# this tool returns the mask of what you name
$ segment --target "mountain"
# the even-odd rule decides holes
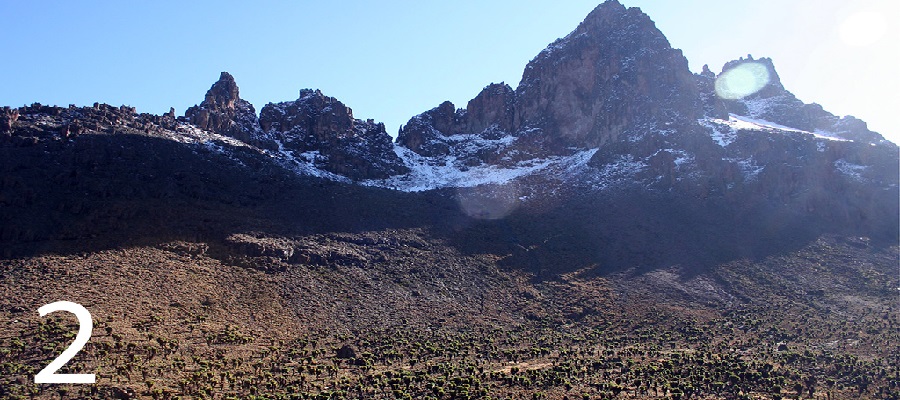
[[[128,106],[55,107],[38,104],[0,110],[0,313],[11,322],[0,336],[0,397],[234,397],[294,395],[303,398],[627,397],[776,398],[804,393],[837,398],[896,398],[896,271],[900,226],[898,148],[857,118],[833,116],[817,104],[803,104],[783,86],[771,59],[747,57],[727,63],[718,75],[706,67],[696,75],[645,13],[610,0],[596,7],[572,33],[552,43],[527,64],[518,87],[492,82],[462,109],[447,101],[408,120],[394,141],[380,122],[355,118],[350,107],[318,90],[301,89],[296,100],[266,104],[257,115],[231,75],[223,71],[201,102],[181,116],[140,114]],[[39,319],[34,310],[61,297],[88,307],[97,322],[90,344],[70,369],[100,371],[96,387],[32,385],[30,377],[64,345],[65,319]]]
[[[220,78],[210,89],[207,93],[204,101],[199,105],[188,108],[185,113],[185,118],[193,125],[201,129],[234,138],[246,143],[264,146],[265,142],[262,138],[258,120],[255,109],[252,104],[240,98],[239,89],[233,77],[228,72],[222,72]]]

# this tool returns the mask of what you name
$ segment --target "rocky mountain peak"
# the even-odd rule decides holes
[[[607,30],[611,27],[615,27],[625,18],[634,17],[648,20],[650,19],[637,8],[627,8],[616,0],[609,0],[600,4],[592,10],[578,26],[573,33],[577,35],[589,32],[597,32]],[[628,17],[629,11],[632,15]]]
[[[320,135],[317,139],[324,140],[329,136],[346,134],[351,132],[354,125],[352,110],[334,97],[325,96],[319,89],[301,89],[297,100],[292,102],[272,103],[267,104],[261,112],[261,126],[264,131],[290,132],[296,128],[311,132]]]
[[[515,92],[508,84],[502,83],[493,83],[484,88],[476,97],[468,102],[466,109],[468,131],[473,133],[485,131],[492,128],[494,132],[515,132],[514,120],[515,116]]]
[[[465,160],[465,167],[496,162],[516,163],[525,159],[572,155],[573,151],[595,148],[631,137],[644,135],[650,128],[693,123],[704,114],[696,84],[681,50],[673,49],[651,19],[638,8],[627,8],[617,1],[611,0],[597,6],[573,32],[549,45],[526,66],[521,82],[515,90],[504,83],[488,85],[461,110],[448,102],[414,117],[399,130],[398,144],[426,157],[450,157],[455,160]]]
[[[221,72],[219,80],[215,82],[207,93],[203,104],[216,107],[234,109],[236,101],[240,100],[239,93],[239,89],[232,75],[225,71]]]
[[[408,171],[394,151],[392,142],[383,124],[370,119],[363,121],[353,117],[352,109],[333,97],[326,96],[320,90],[304,89],[299,91],[299,98],[294,101],[267,104],[261,111],[259,121],[261,127],[265,134],[276,142],[283,152],[297,161],[313,164],[323,170],[355,180],[387,178]]]
[[[597,147],[612,141],[641,124],[690,120],[702,114],[697,89],[681,50],[673,49],[651,19],[638,8],[626,8],[616,1],[608,1],[596,7],[572,33],[548,46],[526,66],[521,83],[516,91],[517,99],[516,121],[521,128],[541,128],[546,135],[559,137],[566,145],[582,147]]]
[[[755,59],[749,55],[728,62],[723,66],[722,71],[715,79],[715,92],[718,96],[713,100],[709,99],[710,89],[701,81],[701,92],[705,92],[704,101],[707,115],[711,115],[709,110],[718,108],[715,102],[719,102],[724,106],[728,113],[773,122],[787,127],[834,137],[839,139],[861,141],[867,143],[879,143],[885,140],[880,134],[870,131],[865,123],[852,116],[839,117],[825,110],[818,104],[805,104],[783,86],[772,59],[766,57]]]
[[[448,154],[452,145],[446,141],[451,135],[466,133],[465,111],[457,109],[451,101],[444,101],[439,105],[410,119],[405,125],[400,128],[397,139],[398,144],[417,153],[428,157],[443,156]]]
[[[267,141],[260,137],[261,132],[255,110],[252,104],[240,98],[239,89],[232,75],[227,72],[221,72],[220,77],[207,92],[204,100],[201,104],[186,109],[185,116],[190,123],[202,129],[238,139],[244,142],[264,147]]]
[[[778,96],[783,94],[785,89],[775,68],[773,60],[767,57],[756,59],[751,55],[748,54],[747,58],[741,57],[737,60],[733,60],[726,63],[722,69],[722,75],[733,73],[741,73],[740,79],[747,79],[748,75],[752,76],[759,82],[755,82],[760,88],[756,91],[747,95],[756,98],[765,98]]]

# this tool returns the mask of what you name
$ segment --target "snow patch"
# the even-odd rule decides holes
[[[830,140],[835,141],[852,142],[852,140],[846,139],[839,136],[835,133],[826,131],[820,129],[816,129],[812,134],[816,137],[822,139]]]
[[[276,141],[278,149],[274,151],[267,151],[265,152],[283,167],[299,175],[304,175],[322,178],[340,182],[348,183],[352,182],[349,178],[324,170],[316,166],[316,162],[322,160],[323,156],[317,151],[308,151],[297,154],[293,151],[285,149],[281,141]]]
[[[862,174],[868,167],[866,166],[850,163],[843,159],[839,159],[833,163],[836,169],[840,172],[858,181],[865,181],[865,178],[863,178]]]
[[[471,187],[488,184],[504,184],[518,178],[551,168],[558,168],[564,170],[574,170],[588,162],[597,149],[584,150],[569,156],[559,156],[521,161],[512,167],[503,167],[495,165],[483,164],[475,166],[465,166],[454,156],[443,157],[438,163],[435,159],[424,157],[404,147],[395,146],[394,151],[411,171],[407,174],[380,180],[371,180],[361,181],[363,185],[389,188],[409,192],[416,192],[447,187]]]
[[[217,142],[226,144],[233,147],[242,147],[251,148],[251,146],[241,141],[228,136],[221,135],[200,129],[191,124],[179,123],[172,135],[166,135],[166,138],[182,143],[189,144],[195,144],[206,145],[212,142]]]
[[[778,131],[793,132],[811,135],[818,139],[847,142],[853,141],[841,137],[837,134],[817,129],[815,132],[811,132],[785,126],[769,121],[733,114],[729,114],[729,120],[710,118],[705,118],[698,121],[703,125],[711,129],[710,135],[720,146],[725,147],[732,143],[736,139],[737,131],[741,130],[750,131],[758,131],[773,132]],[[727,127],[731,128],[731,132],[724,132],[718,127]]]
[[[733,114],[729,114],[729,119],[727,123],[735,129],[771,131],[776,130],[812,134],[809,132],[785,126],[769,121]]]
[[[623,183],[635,183],[639,181],[634,177],[649,166],[643,160],[639,159],[630,154],[620,156],[612,162],[604,165],[596,170],[588,183],[596,189],[601,190]]]
[[[744,159],[730,158],[726,158],[723,160],[736,163],[738,165],[742,172],[746,181],[751,181],[755,180],[764,167],[756,163],[752,156]]]
[[[698,122],[709,130],[710,137],[721,147],[726,147],[735,141],[737,137],[737,128],[728,123],[730,121],[719,119],[706,118],[698,120]]]

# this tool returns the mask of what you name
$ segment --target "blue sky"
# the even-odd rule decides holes
[[[411,117],[448,99],[461,108],[488,83],[505,81],[515,88],[526,63],[548,44],[572,30],[600,1],[469,1],[447,2],[395,1],[372,2],[364,1],[321,2],[306,1],[155,1],[137,2],[109,1],[6,1],[0,35],[4,40],[4,61],[0,62],[0,105],[16,106],[33,103],[90,105],[95,101],[136,106],[139,112],[162,113],[175,106],[177,115],[200,101],[221,70],[233,73],[243,96],[259,109],[266,103],[296,99],[300,88],[317,88],[352,107],[357,118],[372,118],[386,123],[391,135]],[[900,85],[900,2],[893,0],[738,0],[621,0],[625,5],[642,7],[676,48],[682,49],[695,73],[706,63],[717,73],[726,61],[747,55],[772,57],[785,87],[806,102],[817,102],[836,115],[855,115],[895,142],[900,142],[898,117]]]

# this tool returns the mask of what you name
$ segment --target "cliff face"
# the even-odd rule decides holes
[[[728,119],[728,111],[723,100],[718,95],[715,88],[717,75],[709,69],[708,65],[704,64],[701,73],[695,75],[695,80],[699,94],[704,115],[708,117]]]
[[[685,59],[679,50],[673,49],[648,16],[636,8],[627,9],[616,1],[608,1],[595,8],[573,33],[549,46],[527,65],[517,92],[517,121],[520,127],[540,127],[547,135],[558,136],[568,145],[595,147],[617,140],[628,130],[645,123],[668,123],[693,120],[701,115],[697,90]]]

